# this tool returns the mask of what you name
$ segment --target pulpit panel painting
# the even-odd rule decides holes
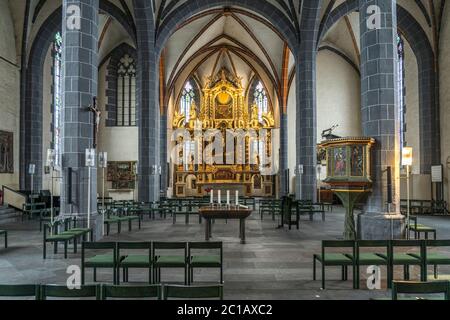
[[[0,131],[0,173],[14,173],[14,162],[13,141],[13,133],[11,132]]]
[[[334,176],[346,176],[347,160],[347,155],[345,146],[340,148],[335,148],[334,151]]]
[[[360,177],[364,175],[364,150],[363,146],[352,146],[351,151],[351,176],[356,177]]]

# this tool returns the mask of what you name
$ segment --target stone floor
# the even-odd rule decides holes
[[[313,223],[303,216],[300,230],[277,229],[277,224],[268,217],[262,222],[256,213],[247,221],[247,244],[241,245],[238,238],[238,223],[234,221],[217,221],[213,229],[213,240],[224,241],[224,283],[225,299],[259,300],[274,299],[340,299],[359,300],[389,296],[389,292],[384,289],[377,291],[364,290],[365,276],[362,269],[361,290],[352,290],[351,273],[347,282],[339,281],[341,274],[339,268],[327,268],[327,290],[320,290],[320,281],[312,281],[312,255],[320,251],[321,239],[341,239],[344,222],[344,212],[342,208],[335,208],[333,212],[326,213],[326,222],[322,222],[318,215]],[[64,260],[62,254],[53,255],[51,247],[48,246],[49,255],[46,261],[42,260],[42,235],[38,230],[37,222],[20,222],[0,227],[9,231],[9,249],[0,249],[0,283],[5,284],[32,283],[65,284],[67,277],[66,270],[68,266],[80,264],[80,254],[69,253],[69,259]],[[146,218],[142,230],[112,235],[104,239],[110,241],[204,241],[204,225],[200,225],[193,218],[189,226],[184,225],[184,218],[179,217],[177,224],[173,225],[171,219],[151,221]],[[450,217],[421,217],[420,222],[438,228],[438,239],[450,238]],[[195,278],[203,283],[218,281],[218,272],[213,270],[198,270]],[[162,272],[162,282],[183,282],[183,273],[174,270]],[[142,283],[148,280],[146,273],[138,270],[130,270],[130,283]],[[107,283],[111,280],[111,273],[107,271],[99,271],[98,281]],[[449,279],[450,269],[441,268],[441,277]],[[418,279],[419,269],[413,269],[410,277]],[[92,281],[92,272],[88,271],[87,281]],[[401,278],[400,267],[396,278]],[[112,233],[116,232],[113,226]]]

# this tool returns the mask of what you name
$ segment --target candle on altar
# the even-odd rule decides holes
[[[220,206],[221,202],[221,190],[218,190],[218,203]]]
[[[239,192],[240,191],[236,190],[235,195],[236,206],[239,206]]]
[[[231,191],[227,190],[227,203],[228,207],[230,204],[230,192]]]
[[[210,203],[213,204],[214,202],[214,193],[213,189],[211,189],[210,194]]]

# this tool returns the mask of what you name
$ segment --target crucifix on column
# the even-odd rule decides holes
[[[93,104],[88,107],[88,111],[93,113],[94,117],[93,128],[93,148],[96,149],[97,147],[98,135],[100,124],[101,116],[101,112],[97,104],[97,97],[93,97]]]

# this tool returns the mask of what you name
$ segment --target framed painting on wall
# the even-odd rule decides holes
[[[10,174],[14,173],[14,165],[13,136],[13,132],[0,131],[0,173],[5,173]]]

